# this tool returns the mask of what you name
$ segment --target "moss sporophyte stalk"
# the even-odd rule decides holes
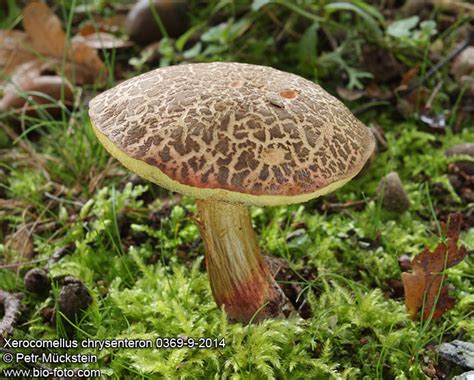
[[[374,136],[343,104],[312,82],[295,75],[268,67],[237,63],[215,63],[181,65],[157,69],[126,81],[94,98],[90,103],[90,114],[95,133],[106,149],[129,169],[160,186],[197,198],[199,228],[204,242],[207,271],[215,300],[219,306],[223,306],[230,319],[244,323],[289,314],[293,309],[261,255],[252,226],[247,205],[272,206],[304,202],[334,190],[351,180],[361,169],[375,149]]]

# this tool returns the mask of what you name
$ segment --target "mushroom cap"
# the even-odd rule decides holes
[[[299,76],[264,66],[236,63],[216,62],[180,65],[157,69],[130,79],[95,97],[90,103],[90,114],[95,133],[107,150],[128,168],[143,177],[165,188],[201,199],[207,199],[264,206],[300,203],[332,191],[346,183],[358,173],[375,148],[373,134],[341,102],[314,83]]]

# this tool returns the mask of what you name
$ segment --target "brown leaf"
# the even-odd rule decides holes
[[[83,43],[79,42],[73,42],[72,47],[72,51],[70,55],[71,61],[76,64],[75,69],[82,74],[84,83],[102,83],[105,81],[107,74],[107,69],[95,50]],[[68,76],[71,81],[75,79]],[[81,83],[76,80],[76,83],[81,84]]]
[[[421,85],[418,89],[412,91],[403,98],[399,98],[397,103],[397,107],[400,112],[403,116],[407,118],[412,116],[414,112],[416,112],[418,106],[419,111],[423,112],[427,100],[432,92],[429,89]]]
[[[118,14],[105,18],[97,18],[92,22],[87,22],[82,25],[79,31],[79,35],[85,36],[96,33],[97,31],[102,32],[116,32],[123,28],[125,23],[126,15],[124,14]]]
[[[66,36],[62,28],[60,20],[46,4],[38,2],[32,2],[23,9],[23,22],[26,33],[14,31],[0,34],[0,67],[4,61],[9,63],[9,74],[13,73],[12,81],[17,88],[19,83],[15,83],[15,78],[21,78],[25,73],[30,79],[36,75],[41,75],[43,70],[65,76],[72,83],[81,84],[103,82],[106,76],[106,68],[95,49],[87,46],[85,42],[73,42],[66,45]],[[25,67],[19,67],[18,65],[34,60],[33,66],[38,67],[46,64],[46,69],[42,68],[39,74],[36,69],[30,73],[25,72]],[[63,55],[66,54],[66,61],[63,66]],[[15,51],[25,52],[20,56]],[[43,57],[38,57],[38,53]]]
[[[391,91],[387,89],[385,89],[379,86],[375,81],[372,81],[367,84],[366,89],[367,96],[373,99],[387,100],[391,98],[393,96]]]
[[[34,102],[43,105],[48,104],[48,111],[54,115],[59,109],[57,103],[51,100],[62,101],[66,104],[73,102],[73,89],[70,83],[75,83],[81,85],[91,83],[104,83],[107,75],[106,67],[98,55],[96,50],[88,45],[83,41],[74,41],[70,44],[66,44],[66,36],[62,28],[60,20],[46,4],[38,2],[32,2],[23,9],[23,22],[26,33],[17,31],[0,31],[0,66],[5,74],[9,75],[10,79],[3,89],[4,96],[0,101],[0,110],[21,108],[30,114],[35,113],[35,106],[26,101],[25,92],[34,92],[28,98]],[[62,62],[65,54],[66,61]]]
[[[28,61],[34,59],[34,55],[28,47],[28,38],[27,34],[21,31],[13,30],[0,30],[0,70],[3,75],[9,75],[14,69],[18,65]]]
[[[97,29],[95,25],[91,23],[87,23],[83,25],[82,25],[80,29],[79,30],[79,35],[84,37],[95,33],[97,32]],[[104,31],[101,29],[99,29],[99,31]]]
[[[5,241],[6,241],[5,245],[8,251],[15,251],[18,255],[16,258],[10,257],[10,262],[20,262],[24,260],[30,260],[34,257],[33,242],[31,236],[31,234],[26,225],[20,225],[14,233],[10,235],[6,236]]]
[[[60,76],[52,75],[45,75],[43,76],[37,76],[33,77],[28,80],[23,80],[20,86],[11,91],[6,92],[0,102],[0,109],[22,109],[26,106],[25,111],[29,114],[34,114],[36,109],[40,107],[51,112],[60,112],[57,102],[63,98],[65,104],[71,104],[73,100],[73,95],[72,86]]]
[[[108,17],[101,19],[98,21],[98,25],[105,31],[111,32],[115,32],[121,29],[122,28],[124,28],[125,22],[127,15],[118,13]]]
[[[419,67],[418,66],[413,68],[404,73],[399,86],[397,87],[396,91],[398,91],[406,89],[411,81],[417,76],[419,71]]]
[[[447,310],[454,306],[455,300],[449,296],[447,287],[445,284],[447,275],[443,273],[445,269],[449,268],[457,264],[463,260],[466,254],[466,247],[457,245],[462,220],[462,216],[459,212],[450,215],[448,225],[442,224],[442,228],[447,237],[446,243],[441,242],[433,252],[426,248],[412,260],[412,273],[402,273],[402,279],[405,291],[405,303],[409,314],[412,319],[416,319],[417,313],[423,310],[422,320],[427,320],[431,314],[433,319],[439,318]]]
[[[13,100],[12,97],[17,97],[21,91],[22,86],[27,82],[36,77],[41,75],[41,70],[44,64],[41,60],[37,59],[32,59],[32,60],[19,64],[12,73],[10,77],[9,82],[4,85],[3,90],[3,96],[0,100],[0,110],[8,110],[12,104]]]
[[[41,71],[45,68],[45,64],[42,60],[38,59],[32,59],[17,66],[10,76],[9,83],[5,87],[5,93],[20,87],[22,82],[27,81],[34,77],[41,75]]]
[[[73,101],[73,88],[69,82],[62,77],[55,75],[43,75],[43,73],[53,73],[59,71],[57,68],[61,62],[53,60],[49,62],[45,62],[39,59],[36,59],[19,65],[13,73],[8,84],[5,86],[3,98],[0,99],[0,110],[16,109],[20,109],[28,115],[37,116],[36,109],[41,108],[47,110],[52,116],[59,115],[61,107],[56,103],[62,100],[65,105],[71,105]]]
[[[25,30],[31,41],[32,47],[41,54],[54,57],[63,57],[65,46],[66,36],[62,28],[61,21],[46,4],[39,2],[32,2],[25,7],[23,11],[23,25]]]

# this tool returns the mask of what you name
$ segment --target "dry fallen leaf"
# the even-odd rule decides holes
[[[419,112],[423,112],[428,99],[431,93],[429,89],[423,86],[421,86],[402,97],[397,98],[397,108],[402,115],[406,118],[411,117],[416,111],[418,107]]]
[[[35,109],[39,107],[46,110],[51,114],[55,114],[60,111],[60,107],[58,106],[57,102],[62,99],[64,104],[71,105],[73,101],[73,90],[71,85],[61,77],[56,75],[44,75],[34,77],[29,80],[23,81],[16,91],[8,91],[0,101],[0,109],[6,110],[11,108],[24,110],[28,115],[35,115]]]
[[[419,70],[419,66],[412,68],[405,72],[402,77],[400,84],[396,89],[396,91],[401,91],[407,89],[410,82],[417,77]]]
[[[392,98],[393,96],[392,92],[389,89],[381,87],[374,81],[370,81],[367,85],[365,89],[368,97],[373,99],[382,100],[388,100]]]
[[[62,28],[60,19],[54,13],[47,5],[43,3],[33,2],[26,6],[23,12],[23,22],[25,30],[31,42],[32,48],[38,52],[51,58],[62,58],[66,50],[66,56],[69,66],[76,64],[77,68],[73,70],[69,67],[64,73],[71,82],[79,84],[92,83],[105,79],[106,68],[95,50],[87,45],[84,41],[72,41],[71,46],[66,46],[66,36]],[[83,74],[75,76],[75,70]]]
[[[14,251],[19,255],[15,257],[10,257],[10,262],[20,262],[26,260],[31,260],[34,255],[33,242],[31,236],[31,234],[26,225],[20,225],[14,233],[5,237],[5,246],[9,252]]]
[[[8,75],[19,65],[35,58],[35,57],[28,45],[28,38],[27,34],[21,31],[13,30],[0,30],[0,72],[4,75]]]
[[[3,85],[4,96],[0,101],[0,110],[22,108],[31,113],[34,107],[26,103],[25,92],[34,92],[28,98],[36,104],[48,104],[48,111],[53,111],[59,109],[52,99],[59,101],[63,100],[64,104],[72,103],[73,97],[73,88],[71,83],[79,85],[94,83],[104,83],[107,75],[106,67],[98,55],[95,49],[87,45],[86,41],[75,41],[67,42],[65,33],[62,28],[61,21],[45,3],[37,2],[31,2],[23,9],[23,24],[26,32],[16,31],[0,31],[0,67],[5,75],[9,75],[9,82]]]
[[[91,83],[104,83],[107,75],[107,70],[104,64],[98,55],[96,50],[91,48],[84,43],[78,42],[80,43],[73,43],[72,50],[70,53],[71,63],[75,63],[77,65],[72,65],[76,71],[82,73],[84,82],[82,83],[75,77],[69,77],[65,71],[65,74],[69,80],[74,81],[78,84]]]
[[[23,25],[26,32],[30,39],[32,47],[39,53],[47,56],[58,57],[62,57],[64,53],[66,36],[62,28],[61,21],[46,4],[39,2],[31,2],[23,9]]]
[[[442,228],[447,237],[446,242],[441,242],[433,252],[426,248],[412,260],[412,273],[406,272],[402,273],[402,279],[405,291],[405,303],[409,314],[412,319],[416,319],[418,312],[423,311],[422,319],[427,320],[433,312],[432,318],[436,319],[442,316],[444,312],[454,306],[455,300],[449,296],[446,281],[447,275],[443,273],[445,269],[449,268],[457,264],[463,260],[466,254],[466,248],[462,246],[457,246],[462,219],[461,213],[455,213],[450,216],[447,227],[443,222]]]
[[[19,64],[11,75],[9,81],[5,86],[5,95],[10,91],[14,91],[16,87],[20,87],[23,82],[29,80],[33,78],[41,75],[41,73],[45,68],[45,63],[41,60],[37,59],[33,59],[26,62]]]
[[[59,115],[60,110],[59,101],[66,105],[71,105],[73,101],[73,87],[68,80],[57,75],[49,75],[56,72],[60,62],[50,61],[49,63],[39,59],[35,59],[18,66],[12,75],[9,82],[4,88],[4,94],[0,101],[0,110],[18,109],[20,113],[24,111],[27,115],[34,116],[36,113],[35,109],[40,108],[46,110],[53,116]]]
[[[113,33],[118,31],[124,27],[126,16],[125,14],[117,14],[109,17],[103,18],[96,17],[93,22],[87,22],[82,25],[79,31],[79,35],[86,36],[90,34],[95,34],[97,31],[102,32],[108,32]]]

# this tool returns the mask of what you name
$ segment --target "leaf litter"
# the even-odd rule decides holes
[[[4,110],[23,107],[27,101],[26,93],[34,92],[35,96],[31,98],[29,103],[49,103],[55,101],[72,102],[72,95],[73,85],[96,84],[104,84],[107,74],[107,69],[95,49],[86,41],[82,39],[73,39],[69,42],[60,20],[46,4],[38,2],[32,2],[23,9],[23,26],[25,31],[7,30],[0,31],[0,67],[7,78],[3,78],[3,88],[4,96],[0,103],[0,107]],[[44,97],[35,93],[45,94]]]
[[[426,248],[412,260],[412,273],[406,272],[401,274],[405,292],[405,302],[407,310],[413,320],[415,319],[420,311],[422,320],[435,319],[441,317],[444,313],[455,305],[455,299],[450,296],[448,290],[446,283],[447,276],[445,270],[461,262],[466,257],[466,247],[458,245],[462,216],[459,212],[451,215],[447,224],[442,223],[441,227],[443,232],[446,236],[446,241],[441,241],[433,252]]]

